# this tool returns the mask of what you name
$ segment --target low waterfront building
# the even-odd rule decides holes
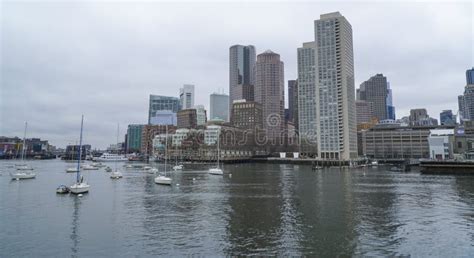
[[[430,155],[430,159],[442,160],[449,159],[453,159],[454,137],[454,129],[431,129],[429,135],[428,140]]]
[[[66,151],[62,157],[63,160],[77,160],[79,155],[79,145],[68,145],[67,144]],[[91,145],[85,144],[83,144],[81,148],[81,160],[85,160],[87,155],[91,154]]]
[[[197,126],[197,113],[196,109],[186,109],[178,111],[177,116],[177,127],[180,128],[196,128]]]
[[[176,130],[176,126],[156,125],[146,125],[143,127],[142,134],[142,138],[141,151],[139,151],[143,154],[150,155],[153,153],[153,141],[156,135],[162,134],[166,134],[166,129],[168,129],[168,134],[174,133]]]
[[[462,159],[474,159],[474,121],[464,121],[463,125],[459,126],[455,129],[454,142],[454,150],[455,158]]]
[[[432,128],[428,127],[403,127],[395,125],[396,126],[376,126],[370,129],[361,132],[362,143],[363,147],[363,154],[369,158],[384,159],[429,158],[430,154],[429,150],[428,137]]]

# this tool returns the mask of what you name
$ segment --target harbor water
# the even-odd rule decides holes
[[[185,165],[183,171],[169,173],[173,180],[173,186],[155,185],[153,175],[137,169],[126,169],[123,162],[118,165],[124,174],[122,179],[112,180],[103,168],[95,171],[83,171],[84,178],[91,186],[90,192],[81,196],[55,194],[56,187],[61,184],[72,185],[76,175],[64,171],[75,164],[58,160],[29,161],[37,175],[35,180],[12,181],[9,175],[13,161],[0,161],[0,257],[59,257],[72,256],[76,257],[179,256],[187,255],[218,256],[238,255],[379,256],[405,255],[418,256],[465,257],[474,255],[474,176],[422,175],[415,170],[409,173],[393,172],[386,166],[352,169],[329,168],[312,171],[310,166],[256,163],[224,165],[224,176],[208,175],[206,165]],[[163,172],[163,164],[152,164]]]

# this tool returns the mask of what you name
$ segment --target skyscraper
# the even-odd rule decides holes
[[[270,142],[280,138],[284,125],[284,65],[282,61],[280,61],[280,55],[268,50],[257,56],[256,69],[255,101],[262,105],[263,125],[267,133],[267,138]]]
[[[144,125],[138,124],[130,124],[129,126],[128,124],[127,135],[126,146],[127,152],[131,153],[132,152],[139,152],[141,147],[141,142],[142,132]]]
[[[317,92],[316,77],[316,42],[309,42],[305,43],[304,42],[302,47],[297,49],[298,87],[298,123],[300,142],[302,149],[302,151],[307,152],[317,153],[317,138],[318,116],[316,115],[317,109],[316,90]],[[311,151],[306,148],[306,146],[313,146]]]
[[[455,125],[456,123],[456,118],[454,114],[453,116],[452,110],[443,110],[440,114],[440,124],[443,125]]]
[[[194,85],[185,84],[182,88],[181,87],[179,93],[181,109],[189,109],[194,107],[194,98],[195,94]]]
[[[214,93],[210,95],[210,119],[221,119],[225,121],[229,121],[229,95]]]
[[[262,119],[262,111],[261,104],[253,101],[235,100],[233,106],[231,117],[231,124],[238,128],[247,130],[252,131],[257,129],[255,128],[262,128],[263,124]]]
[[[148,125],[176,125],[176,114],[180,107],[179,99],[175,97],[162,96],[156,95],[150,95],[149,100],[149,108]]]
[[[396,120],[395,107],[393,104],[393,102],[392,89],[390,88],[390,84],[388,81],[387,83],[387,119]]]
[[[379,121],[383,120],[388,119],[388,107],[387,103],[388,97],[388,85],[387,78],[381,74],[376,74],[360,85],[360,87],[357,91],[358,100],[361,100],[373,103],[373,109],[374,115]]]
[[[474,84],[469,84],[465,86],[465,90],[463,95],[464,113],[464,120],[467,120],[474,121]]]
[[[354,73],[352,32],[351,24],[339,12],[335,12],[321,15],[319,20],[315,20],[316,64],[316,93],[317,107],[316,114],[318,142],[318,156],[325,159],[350,160],[348,159],[357,158],[357,142],[355,100]]]
[[[288,101],[289,115],[289,119],[295,126],[295,128],[298,128],[298,85],[297,80],[288,80]]]
[[[231,111],[233,101],[236,100],[245,99],[249,101],[254,101],[254,96],[255,74],[256,54],[255,47],[251,45],[247,46],[238,45],[230,46],[229,53],[229,111]]]
[[[466,71],[466,84],[474,84],[474,66],[473,68]]]

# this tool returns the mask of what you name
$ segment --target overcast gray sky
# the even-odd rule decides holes
[[[339,11],[349,20],[353,27],[356,86],[376,73],[387,75],[393,89],[397,118],[407,115],[411,108],[426,107],[431,116],[439,119],[439,111],[452,108],[457,113],[457,95],[461,94],[465,85],[465,70],[474,66],[473,16],[474,8],[471,1],[450,3],[438,2],[394,2],[388,3],[366,2],[349,3],[345,2],[265,2],[261,3],[241,2],[219,3],[213,2],[179,3],[151,2],[76,2],[72,3],[50,2],[3,2],[1,4],[0,136],[21,136],[24,120],[29,122],[29,136],[41,137],[60,147],[78,140],[81,113],[85,115],[85,142],[102,149],[115,141],[116,124],[121,123],[121,133],[125,134],[126,125],[133,123],[147,123],[148,94],[176,96],[182,84],[196,84],[196,103],[209,107],[209,94],[222,88],[228,93],[228,48],[234,44],[254,44],[259,54],[268,48],[280,54],[285,64],[285,81],[297,78],[296,50],[304,42],[314,40],[313,23],[323,13]]]

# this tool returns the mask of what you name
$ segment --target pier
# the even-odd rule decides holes
[[[426,174],[457,174],[470,175],[474,175],[474,161],[456,161],[452,160],[450,161],[428,160],[421,160],[420,163],[421,173]]]

